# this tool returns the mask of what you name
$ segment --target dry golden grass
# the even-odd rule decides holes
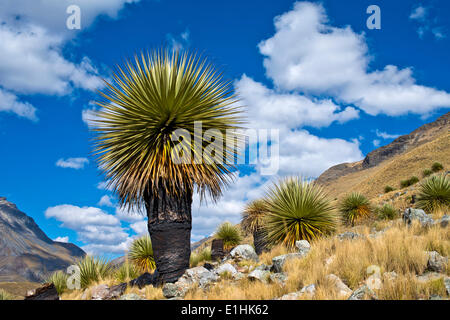
[[[334,274],[341,278],[343,282],[353,290],[364,284],[370,275],[367,270],[371,266],[377,266],[381,275],[386,272],[396,271],[398,277],[393,281],[381,276],[383,284],[381,289],[375,291],[380,299],[428,299],[431,295],[436,294],[447,297],[442,280],[431,281],[430,283],[418,283],[415,274],[422,274],[426,268],[427,258],[425,251],[434,250],[438,251],[441,255],[448,256],[450,248],[450,230],[437,227],[424,229],[416,224],[410,227],[405,227],[401,221],[393,222],[379,222],[377,229],[392,226],[381,235],[375,238],[369,237],[371,227],[361,226],[357,227],[358,232],[366,236],[362,239],[341,241],[335,237],[318,240],[312,244],[312,248],[308,256],[300,260],[290,260],[284,265],[284,270],[289,276],[285,286],[274,283],[265,284],[260,282],[253,282],[246,279],[236,282],[229,280],[223,280],[217,285],[206,291],[198,288],[192,289],[185,298],[198,300],[205,299],[215,300],[220,299],[248,299],[263,300],[276,298],[288,293],[297,291],[306,286],[312,284],[316,284],[316,293],[313,299],[346,299],[348,296],[340,296],[333,283],[325,277],[329,274]],[[274,256],[287,253],[287,249],[279,246],[260,256],[261,263],[269,264]],[[308,299],[312,297],[305,296],[301,299]]]

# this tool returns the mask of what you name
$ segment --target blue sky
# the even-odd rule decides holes
[[[280,176],[296,174],[314,178],[333,164],[359,160],[377,146],[385,145],[401,134],[405,134],[447,112],[450,105],[450,63],[447,56],[450,51],[450,4],[446,1],[365,1],[357,0],[309,2],[279,1],[201,1],[103,0],[41,1],[3,0],[0,6],[0,112],[1,166],[0,196],[5,196],[34,219],[51,238],[65,238],[95,254],[119,255],[133,238],[146,230],[144,217],[126,215],[117,208],[113,194],[101,188],[102,178],[91,155],[92,137],[86,121],[94,107],[90,101],[96,99],[95,90],[103,88],[100,78],[109,78],[111,67],[139,51],[163,46],[194,50],[203,53],[225,71],[225,77],[232,80],[247,109],[251,127],[280,129]],[[239,221],[240,210],[245,202],[262,194],[267,178],[242,166],[240,176],[217,205],[200,206],[196,196],[193,209],[193,241],[212,233],[222,220]],[[368,30],[366,8],[375,3],[381,8],[381,30]],[[72,3],[81,8],[81,30],[68,30],[66,9]]]

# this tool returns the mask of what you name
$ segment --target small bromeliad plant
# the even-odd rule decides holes
[[[320,237],[331,234],[336,231],[339,220],[334,208],[321,187],[315,183],[306,181],[299,177],[286,178],[273,185],[266,194],[265,199],[267,210],[267,219],[266,226],[267,234],[266,238],[268,243],[273,245],[282,244],[289,248],[295,247],[295,242],[299,240],[306,240],[311,241]]]
[[[244,231],[253,235],[254,246],[257,254],[259,255],[267,249],[266,236],[265,224],[265,220],[267,216],[267,205],[265,201],[261,199],[259,199],[251,202],[245,206],[244,210],[242,215],[241,226]]]
[[[67,285],[67,281],[69,276],[68,274],[62,271],[56,271],[49,276],[46,281],[48,283],[53,283],[59,295],[63,293],[68,289]]]
[[[367,218],[371,215],[372,211],[371,205],[368,199],[362,194],[358,192],[354,192],[344,198],[341,203],[339,208],[342,216],[347,223],[354,226],[357,221]]]
[[[377,208],[376,212],[379,219],[384,220],[393,220],[397,217],[399,213],[397,209],[390,204],[385,204],[381,207]]]
[[[190,258],[190,264],[191,268],[198,266],[200,263],[205,262],[212,261],[211,252],[211,248],[208,247],[198,252],[192,252]]]
[[[154,256],[151,238],[147,235],[134,240],[131,246],[129,251],[128,256],[131,262],[136,265],[141,272],[151,272],[156,269],[155,261]]]
[[[141,271],[135,264],[128,262],[130,261],[126,261],[115,271],[114,278],[118,281],[122,283],[122,282],[126,282],[130,280],[134,279],[140,276],[141,275]]]
[[[102,258],[94,257],[90,256],[86,256],[86,257],[78,262],[77,265],[80,271],[80,284],[83,289],[88,287],[92,284],[100,281],[107,278],[113,274],[113,268],[106,259]]]
[[[223,240],[224,248],[225,252],[230,250],[234,247],[240,244],[242,240],[240,229],[229,222],[223,222],[218,228],[216,232],[216,238],[221,239]]]
[[[448,209],[450,206],[450,179],[443,175],[439,175],[426,179],[420,186],[419,193],[417,199],[417,207],[427,212],[434,212],[441,209]]]

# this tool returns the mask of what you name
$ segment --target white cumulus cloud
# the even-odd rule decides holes
[[[59,159],[56,163],[56,166],[63,168],[82,169],[86,166],[85,165],[89,163],[89,160],[86,158],[81,157],[79,158],[74,158],[62,159],[64,158]]]

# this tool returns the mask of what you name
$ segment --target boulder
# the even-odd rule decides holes
[[[282,273],[271,273],[269,277],[270,281],[273,283],[277,283],[283,287],[288,277],[286,273],[280,272]]]
[[[153,274],[147,273],[142,274],[142,275],[137,278],[130,281],[129,284],[131,286],[136,286],[140,289],[141,289],[148,285],[156,285],[157,283],[157,279],[158,277],[157,272],[156,270]]]
[[[277,273],[282,272],[283,267],[286,262],[287,261],[293,259],[300,259],[304,257],[304,255],[300,253],[288,253],[290,254],[286,254],[274,257],[272,260],[272,271],[273,271]]]
[[[295,241],[295,246],[297,247],[299,251],[298,252],[304,255],[305,255],[310,251],[311,247],[310,243],[306,240]]]
[[[450,215],[445,215],[440,219],[436,220],[434,223],[435,225],[439,225],[443,228],[445,228],[449,225],[450,219]]]
[[[445,275],[440,273],[434,272],[425,272],[425,273],[417,277],[418,282],[422,283],[426,283],[432,281],[434,281],[445,278]]]
[[[349,300],[376,300],[378,299],[376,295],[367,285],[363,285],[352,293],[348,299]]]
[[[231,258],[237,262],[245,260],[248,260],[259,261],[258,255],[256,253],[253,247],[247,244],[245,245],[240,245],[234,248],[230,253]]]
[[[219,275],[222,274],[226,272],[231,274],[232,276],[236,274],[238,272],[235,267],[231,264],[230,263],[226,263],[221,265],[214,271]]]
[[[168,283],[164,284],[162,290],[164,297],[169,298],[167,299],[176,298],[183,298],[186,294],[189,289],[190,289],[190,285],[186,282],[182,281],[178,281],[175,283]]]
[[[94,300],[111,300],[118,299],[125,291],[127,287],[127,283],[121,283],[121,284],[110,287],[104,284],[93,287],[90,291],[91,293],[91,299]],[[87,296],[87,291],[83,295],[85,300]]]
[[[108,296],[109,292],[109,286],[105,284],[101,284],[91,288],[91,300],[105,300],[105,297]]]
[[[132,293],[131,294],[127,294],[123,295],[118,299],[120,300],[146,300],[146,299],[136,294]]]
[[[448,258],[446,257],[441,256],[439,253],[435,251],[431,251],[431,252],[427,251],[428,259],[427,265],[427,269],[428,271],[439,272],[444,272],[446,269],[448,261]]]
[[[335,287],[337,290],[339,295],[342,296],[348,296],[352,294],[352,290],[337,276],[333,274],[330,274],[326,276],[326,279],[334,283]]]
[[[59,296],[55,286],[53,283],[47,283],[42,286],[31,292],[28,293],[30,294],[26,296],[24,300],[59,300]]]
[[[298,300],[302,297],[306,297],[310,298],[314,297],[316,290],[316,288],[314,284],[309,285],[304,287],[299,291],[286,294],[275,300]]]
[[[196,285],[203,289],[207,288],[211,284],[219,280],[219,276],[217,275],[215,271],[211,271],[207,269],[202,266],[186,270],[182,277],[181,277],[174,283],[168,283],[164,284],[163,289],[163,295],[167,298],[180,298],[184,297],[187,292],[191,288]]]
[[[260,281],[264,283],[267,283],[269,279],[270,275],[270,271],[260,270],[255,270],[248,274],[248,278],[251,280],[255,281],[256,280]]]
[[[445,277],[444,280],[444,284],[448,295],[450,295],[450,277]]]
[[[315,294],[316,290],[316,288],[314,284],[312,284],[307,286],[306,286],[301,289],[300,292],[301,296],[306,295],[312,298]]]
[[[422,210],[421,209],[407,208],[404,212],[402,216],[403,221],[408,225],[411,225],[412,221],[416,220],[417,221],[423,226],[421,227],[429,227],[433,225],[435,221]]]

